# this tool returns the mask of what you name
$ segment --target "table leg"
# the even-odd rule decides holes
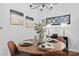
[[[65,51],[68,52],[68,37],[64,37],[64,38],[66,42],[66,47]]]

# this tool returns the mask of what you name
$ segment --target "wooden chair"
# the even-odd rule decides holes
[[[65,47],[64,51],[68,52],[68,37],[63,37],[61,36],[57,38],[58,40],[64,43],[65,41],[66,49]]]
[[[9,41],[8,43],[8,47],[10,51],[11,56],[25,56],[29,55],[29,54],[22,52],[20,52],[17,48],[16,44],[12,41]]]
[[[57,38],[57,39],[62,42],[64,43],[64,38],[60,36]]]

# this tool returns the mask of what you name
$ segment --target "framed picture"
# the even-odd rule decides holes
[[[10,24],[13,25],[23,25],[24,23],[24,14],[21,12],[20,12],[10,9]]]
[[[34,18],[27,16],[25,16],[25,28],[33,28],[34,26]]]
[[[61,16],[54,17],[46,18],[46,24],[58,25],[62,24],[60,23],[63,22],[69,24],[70,24],[70,14]]]

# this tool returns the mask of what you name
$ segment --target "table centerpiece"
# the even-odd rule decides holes
[[[35,26],[34,27],[36,31],[39,36],[38,40],[38,44],[44,43],[43,42],[44,37],[45,27],[44,29],[45,23],[43,21],[41,22],[35,23]]]

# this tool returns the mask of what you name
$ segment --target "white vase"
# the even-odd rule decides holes
[[[44,36],[44,32],[39,32],[41,33],[37,33],[39,34],[39,38],[38,43],[39,44],[43,43]]]

